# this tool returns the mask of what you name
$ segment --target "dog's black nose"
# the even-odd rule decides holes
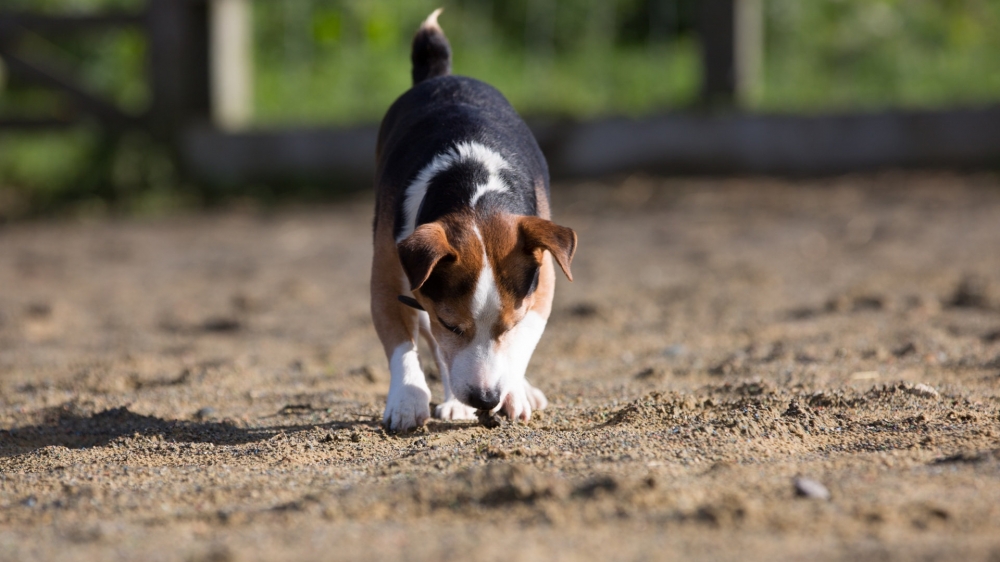
[[[492,410],[499,404],[500,398],[500,390],[493,388],[487,388],[483,389],[477,388],[470,388],[467,392],[464,402],[470,406],[480,410]]]

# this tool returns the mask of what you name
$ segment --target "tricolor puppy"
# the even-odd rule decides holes
[[[414,39],[411,53],[413,86],[391,106],[381,125],[377,147],[376,200],[371,296],[373,322],[388,357],[392,377],[383,422],[392,431],[407,431],[427,422],[430,394],[418,357],[417,338],[422,334],[432,351],[444,385],[445,402],[436,408],[435,416],[445,419],[473,419],[476,409],[505,414],[512,420],[529,420],[532,411],[546,407],[546,397],[524,379],[528,363],[549,317],[555,281],[552,256],[568,278],[576,244],[575,231],[550,222],[547,164],[531,132],[503,96],[495,88],[474,79],[450,75],[451,49],[437,21],[438,9],[422,24]]]

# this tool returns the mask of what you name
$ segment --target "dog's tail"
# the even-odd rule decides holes
[[[411,72],[414,86],[427,79],[450,74],[451,70],[451,49],[447,38],[436,20],[444,8],[438,8],[422,23],[413,40],[411,54],[412,68]]]

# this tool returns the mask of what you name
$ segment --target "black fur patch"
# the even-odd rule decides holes
[[[427,28],[422,27],[414,37],[411,50],[411,58],[412,66],[411,75],[414,85],[429,78],[448,75],[451,70],[451,50],[449,42],[440,29],[435,27]]]
[[[485,166],[480,162],[472,160],[464,160],[441,172],[432,178],[428,184],[427,193],[420,207],[416,221],[416,226],[432,222],[443,216],[467,207],[477,187],[489,182],[489,173]]]
[[[487,212],[495,209],[518,215],[537,215],[535,185],[541,183],[548,191],[548,170],[544,158],[531,132],[507,101],[495,88],[474,79],[456,76],[443,76],[425,80],[414,86],[393,104],[382,123],[379,135],[378,149],[379,157],[376,181],[380,191],[380,201],[384,196],[395,212],[394,234],[397,238],[405,227],[404,207],[407,189],[419,174],[436,156],[451,151],[458,143],[469,142],[479,143],[495,152],[507,162],[509,169],[500,171],[500,178],[507,187],[506,193],[488,193],[480,201],[480,208]],[[453,199],[457,193],[467,205],[469,199],[464,195],[476,187],[470,184],[465,191],[447,187],[458,175],[479,173],[468,170],[455,172],[451,181],[433,179],[423,204],[427,209],[418,213],[417,226],[430,217],[460,204]]]

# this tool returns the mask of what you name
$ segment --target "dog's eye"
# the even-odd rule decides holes
[[[464,334],[464,332],[461,328],[454,326],[448,324],[439,318],[438,319],[439,323],[445,328],[450,331],[460,336]]]

